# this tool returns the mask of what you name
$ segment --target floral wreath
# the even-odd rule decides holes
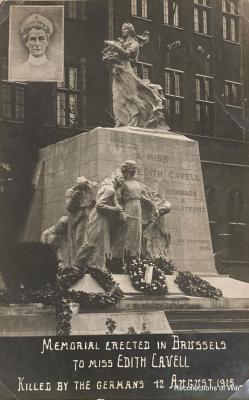
[[[156,267],[155,263],[146,259],[132,258],[128,263],[126,268],[129,275],[132,281],[134,288],[147,294],[152,295],[165,295],[168,293],[168,289],[166,281],[166,274],[160,268]],[[145,277],[146,271],[149,267],[153,267],[152,278],[151,282],[146,282]]]
[[[57,334],[61,336],[66,336],[70,334],[71,326],[71,318],[72,312],[70,308],[70,303],[76,302],[80,305],[88,305],[98,307],[103,307],[117,303],[123,297],[123,293],[118,284],[113,279],[111,273],[102,270],[96,267],[88,267],[84,268],[73,267],[65,269],[59,269],[57,283],[55,287],[49,284],[37,290],[32,290],[23,288],[12,294],[6,290],[0,290],[0,303],[8,304],[13,303],[42,303],[46,305],[52,305],[56,307],[57,321]],[[134,288],[149,295],[164,295],[168,294],[168,289],[166,279],[166,274],[172,274],[174,267],[173,263],[162,259],[149,260],[144,258],[131,258],[127,263],[126,271],[130,276]],[[218,298],[222,297],[222,291],[211,285],[206,281],[188,271],[179,271],[177,276],[175,282],[184,293],[191,296]],[[89,293],[81,291],[69,290],[70,286],[84,276],[86,273],[90,274],[100,285],[104,289],[105,293]],[[152,277],[151,282],[146,282],[145,278],[146,272],[149,267],[153,267]]]
[[[59,270],[57,282],[56,286],[54,287],[48,284],[40,289],[36,290],[25,289],[23,288],[14,293],[10,293],[6,290],[0,290],[0,303],[10,304],[11,303],[20,303],[18,304],[35,303],[39,302],[48,305],[53,305],[56,307],[57,321],[57,334],[63,336],[69,335],[71,328],[71,318],[72,312],[70,308],[70,303],[76,302],[80,305],[103,306],[114,304],[123,297],[123,293],[118,284],[113,279],[111,273],[103,271],[95,267],[88,267],[84,269],[80,269],[73,267],[68,269],[65,271]],[[90,274],[99,284],[105,291],[105,293],[89,293],[81,291],[69,290],[68,289],[72,284],[82,278],[85,273]]]
[[[223,296],[223,294],[221,290],[216,288],[210,284],[210,283],[196,275],[195,275],[188,271],[179,271],[177,276],[175,280],[175,282],[183,293],[190,296],[201,297],[206,297],[213,298],[217,299]]]

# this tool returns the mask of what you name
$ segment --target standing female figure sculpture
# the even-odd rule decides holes
[[[111,253],[114,258],[121,259],[125,258],[126,253],[132,256],[140,256],[141,252],[142,234],[142,205],[149,207],[151,211],[149,214],[158,215],[158,209],[155,203],[148,195],[147,197],[143,187],[145,185],[134,179],[137,169],[136,161],[128,160],[122,164],[121,170],[124,176],[124,181],[119,190],[119,200],[124,210],[123,219],[116,233],[115,239],[112,245]]]
[[[146,81],[139,78],[131,67],[135,65],[139,52],[139,47],[149,42],[149,32],[146,30],[142,36],[137,35],[133,26],[131,23],[124,23],[122,27],[122,34],[123,38],[116,41],[104,41],[108,45],[103,51],[103,62],[111,62],[113,79],[112,85],[113,97],[113,107],[116,124],[116,127],[123,126],[131,126],[148,128],[169,129],[164,120],[163,110],[164,108],[163,102],[164,98],[160,86],[151,84],[148,80]]]

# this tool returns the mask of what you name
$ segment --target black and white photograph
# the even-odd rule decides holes
[[[16,81],[48,81],[61,82],[65,79],[63,73],[64,67],[64,41],[63,6],[11,6],[10,11],[9,40],[9,80]]]
[[[79,399],[132,400],[249,400],[249,48],[249,0],[88,0],[34,1],[1,0],[0,5],[0,328],[0,400],[74,400]]]

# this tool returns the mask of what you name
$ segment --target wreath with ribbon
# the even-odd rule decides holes
[[[133,258],[129,262],[127,266],[127,271],[130,276],[133,286],[135,289],[143,292],[149,295],[165,295],[168,293],[168,289],[166,279],[166,274],[160,268],[156,267],[155,263],[146,259]],[[151,282],[146,281],[145,277],[148,267],[152,267],[153,269]]]
[[[71,328],[71,318],[72,312],[70,308],[70,303],[75,302],[81,305],[104,307],[110,305],[115,304],[123,297],[123,293],[118,284],[113,279],[112,274],[95,267],[77,268],[79,267],[71,267],[71,268],[59,270],[57,282],[55,286],[48,284],[37,290],[33,290],[21,288],[16,292],[12,293],[5,290],[0,290],[0,303],[8,304],[15,303],[23,304],[32,303],[42,303],[46,305],[52,305],[56,307],[57,321],[57,334],[63,336],[69,335]],[[133,258],[128,261],[126,269],[131,278],[132,283],[135,289],[149,295],[166,295],[168,291],[166,279],[166,273],[171,274],[174,268],[172,263],[166,263],[162,260],[158,262],[146,259]],[[175,281],[184,293],[191,296],[219,298],[222,297],[222,291],[214,287],[198,276],[194,275],[187,271],[183,272],[179,271]],[[86,273],[91,275],[105,291],[104,293],[89,293],[81,291],[69,290],[73,283],[83,277]],[[146,273],[149,267],[153,268],[151,280],[146,281]]]

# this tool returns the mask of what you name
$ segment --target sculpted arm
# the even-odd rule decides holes
[[[74,212],[78,207],[78,200],[81,193],[81,191],[75,186],[72,188],[67,190],[66,193],[65,201],[66,203],[66,207],[69,213],[70,212]]]
[[[116,212],[121,211],[121,207],[118,204],[118,203],[114,189],[110,188],[107,187],[103,192],[99,199],[97,200],[96,204],[96,208],[98,211],[107,214],[105,213]]]
[[[110,41],[106,40],[105,43],[106,44],[110,46],[119,53],[119,54],[128,59],[129,58],[136,57],[138,53],[139,49],[139,45],[135,40],[131,43],[130,43],[128,48],[127,49],[123,48],[120,44],[114,41]]]
[[[162,200],[157,192],[147,186],[145,186],[142,192],[142,198],[143,202],[151,207],[152,211],[152,215],[154,215],[157,219],[157,217],[162,216],[169,213],[171,210],[171,204],[170,202],[166,200]]]
[[[157,205],[155,201],[153,201],[151,197],[150,197],[143,191],[142,190],[141,197],[141,202],[146,205],[153,209],[157,209]]]

